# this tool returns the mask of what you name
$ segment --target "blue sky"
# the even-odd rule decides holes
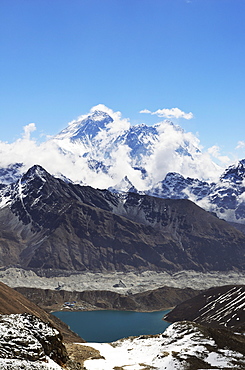
[[[0,68],[1,72],[0,95],[0,123],[1,127],[0,140],[11,142],[20,137],[24,126],[34,122],[37,128],[33,136],[57,134],[68,122],[89,111],[93,105],[104,104],[115,111],[119,111],[134,124],[144,122],[150,124],[158,122],[163,119],[155,115],[138,113],[146,109],[152,112],[164,109],[178,108],[185,113],[193,112],[193,119],[172,119],[187,131],[198,133],[200,141],[205,150],[215,145],[219,146],[220,154],[227,155],[232,159],[245,157],[245,103],[245,0],[10,0],[0,0],[0,45],[1,51]],[[234,149],[240,140],[240,149]]]

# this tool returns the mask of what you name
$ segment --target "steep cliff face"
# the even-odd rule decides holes
[[[86,270],[100,271],[107,270],[118,270],[125,271],[133,269],[168,270],[192,269],[201,271],[243,269],[244,265],[245,236],[224,221],[220,220],[188,200],[176,200],[162,199],[131,193],[124,195],[113,194],[106,190],[100,190],[67,183],[52,176],[39,166],[34,166],[17,182],[1,189],[0,230],[0,256],[2,266],[17,265],[26,268],[60,269],[81,271]]]

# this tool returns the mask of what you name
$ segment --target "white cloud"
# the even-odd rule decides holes
[[[211,147],[207,150],[210,155],[214,158],[219,160],[221,163],[226,164],[230,163],[231,161],[231,160],[228,156],[224,156],[220,154],[220,148],[216,145],[215,145]]]
[[[235,149],[240,149],[245,147],[245,141],[238,141],[237,145]]]
[[[24,171],[36,164],[43,166],[47,171],[53,174],[62,173],[69,178],[69,177],[74,181],[84,180],[86,175],[89,175],[89,170],[85,160],[82,156],[69,154],[65,155],[63,153],[58,147],[56,143],[51,140],[49,140],[40,144],[35,140],[31,138],[31,134],[36,128],[34,124],[31,124],[24,127],[22,137],[12,143],[2,142],[0,140],[0,167],[4,167],[14,163],[24,163]]]
[[[159,133],[159,141],[156,145],[153,154],[147,159],[146,168],[149,174],[152,174],[152,182],[155,183],[164,179],[168,172],[176,172],[181,174],[186,177],[198,178],[208,180],[213,180],[217,179],[221,172],[221,168],[214,164],[209,153],[202,153],[200,150],[200,141],[195,135],[190,132],[186,132],[179,127],[172,124],[166,121],[164,121],[157,125]],[[182,152],[183,155],[179,155],[178,152]]]
[[[30,140],[31,133],[35,131],[36,130],[36,126],[35,123],[31,123],[29,124],[25,126],[24,126],[23,130],[24,128],[24,132],[22,136],[24,140]]]
[[[162,117],[170,119],[173,118],[183,118],[188,120],[193,118],[194,116],[192,112],[186,113],[178,108],[173,108],[169,109],[165,108],[166,109],[159,109],[154,112],[151,111],[147,109],[142,110],[138,113],[145,113],[153,115],[157,115],[158,117]]]
[[[142,110],[138,113],[152,114],[152,112],[150,110],[146,109]]]

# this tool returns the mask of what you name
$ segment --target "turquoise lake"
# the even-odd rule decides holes
[[[67,324],[71,329],[88,342],[111,342],[129,336],[136,336],[150,334],[158,334],[164,331],[170,324],[163,320],[162,321],[163,316],[169,312],[169,310],[165,311],[149,312],[118,311],[106,310],[99,310],[97,311],[75,311],[71,312],[67,311],[54,312],[53,314]]]

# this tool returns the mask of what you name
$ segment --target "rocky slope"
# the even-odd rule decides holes
[[[48,324],[39,319],[35,316],[28,314],[13,314],[9,315],[0,315],[0,356],[1,360],[6,359],[14,359],[25,360],[31,362],[46,362],[50,359],[61,365],[65,364],[68,359],[67,353],[65,347],[62,342],[62,338],[59,332]]]
[[[42,309],[37,305],[15,290],[0,282],[0,314],[4,315],[15,314],[29,314],[36,317],[41,320],[48,325],[56,328],[63,334],[64,341],[68,342],[72,342],[76,341],[79,342],[83,341],[82,339],[69,329],[67,325]],[[37,300],[37,304],[41,301]]]
[[[168,314],[166,316],[166,320],[171,322],[187,320],[196,322],[206,326],[217,327],[225,327],[237,331],[245,331],[245,285],[239,285],[233,286],[229,285],[227,286],[211,288],[208,290],[203,292],[195,297],[183,302],[174,309]]]
[[[50,175],[41,166],[34,166],[17,182],[2,188],[0,208],[0,258],[2,266],[14,265],[34,269],[53,269],[82,271],[87,270],[97,271],[110,270],[128,271],[133,269],[178,271],[184,269],[190,269],[202,271],[244,269],[245,236],[231,226],[187,200],[179,200],[163,199],[131,193],[124,195],[113,194],[109,192],[67,183]]]

